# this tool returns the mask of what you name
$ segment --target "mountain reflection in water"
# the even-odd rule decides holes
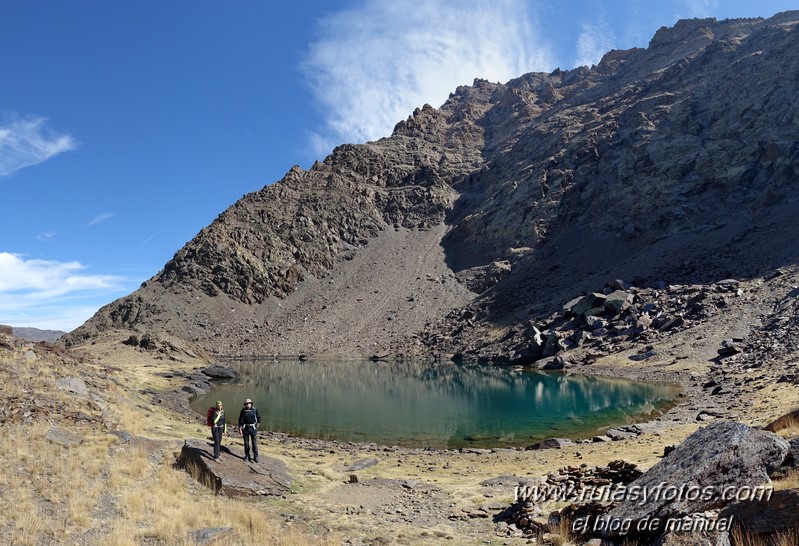
[[[243,399],[252,397],[263,418],[262,429],[279,431],[298,436],[418,447],[453,448],[467,446],[523,446],[547,437],[575,437],[594,434],[602,429],[623,423],[634,417],[660,409],[670,404],[678,392],[674,386],[636,383],[632,381],[585,376],[512,371],[507,368],[446,363],[345,361],[339,360],[289,361],[254,360],[229,364],[241,372],[239,383],[219,383],[210,393],[194,400],[191,406],[201,414],[218,399],[224,400],[233,422]]]

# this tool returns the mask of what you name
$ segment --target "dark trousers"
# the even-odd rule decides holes
[[[252,445],[252,453],[254,458],[258,458],[257,434],[257,430],[255,426],[244,425],[243,430],[243,435],[245,458],[250,458],[250,441]]]
[[[221,443],[223,432],[223,427],[212,426],[211,430],[214,442],[214,458],[216,459],[220,457]]]

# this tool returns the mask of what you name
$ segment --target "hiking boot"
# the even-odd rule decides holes
[[[254,463],[258,463],[258,458],[257,456],[252,459],[252,460]]]
[[[214,462],[219,463],[221,462],[221,458],[219,457],[215,457],[213,460]]]
[[[245,455],[244,460],[244,462],[249,462],[251,461],[250,457],[246,457]]]

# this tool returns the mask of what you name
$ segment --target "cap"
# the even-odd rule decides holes
[[[244,404],[252,403],[252,400],[248,398],[244,401]]]
[[[218,400],[216,404],[219,405],[223,405],[223,402],[220,400],[219,402]]]

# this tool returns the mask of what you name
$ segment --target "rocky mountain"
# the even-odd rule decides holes
[[[633,281],[643,290],[657,290],[657,284],[709,284],[730,278],[756,279],[795,263],[799,253],[799,30],[799,10],[763,19],[693,19],[657,31],[647,48],[608,52],[597,66],[525,75],[504,84],[476,80],[472,86],[460,86],[438,110],[426,105],[395,126],[392,136],[362,145],[342,145],[307,171],[294,166],[281,181],[243,197],[175,254],[159,273],[133,293],[102,308],[92,319],[64,339],[73,346],[108,331],[178,335],[220,355],[424,353],[490,353],[582,292],[595,292],[614,279]]]
[[[46,330],[29,327],[6,327],[11,330],[9,333],[26,340],[35,342],[39,342],[43,341],[48,342],[54,342],[67,332],[56,330]]]

